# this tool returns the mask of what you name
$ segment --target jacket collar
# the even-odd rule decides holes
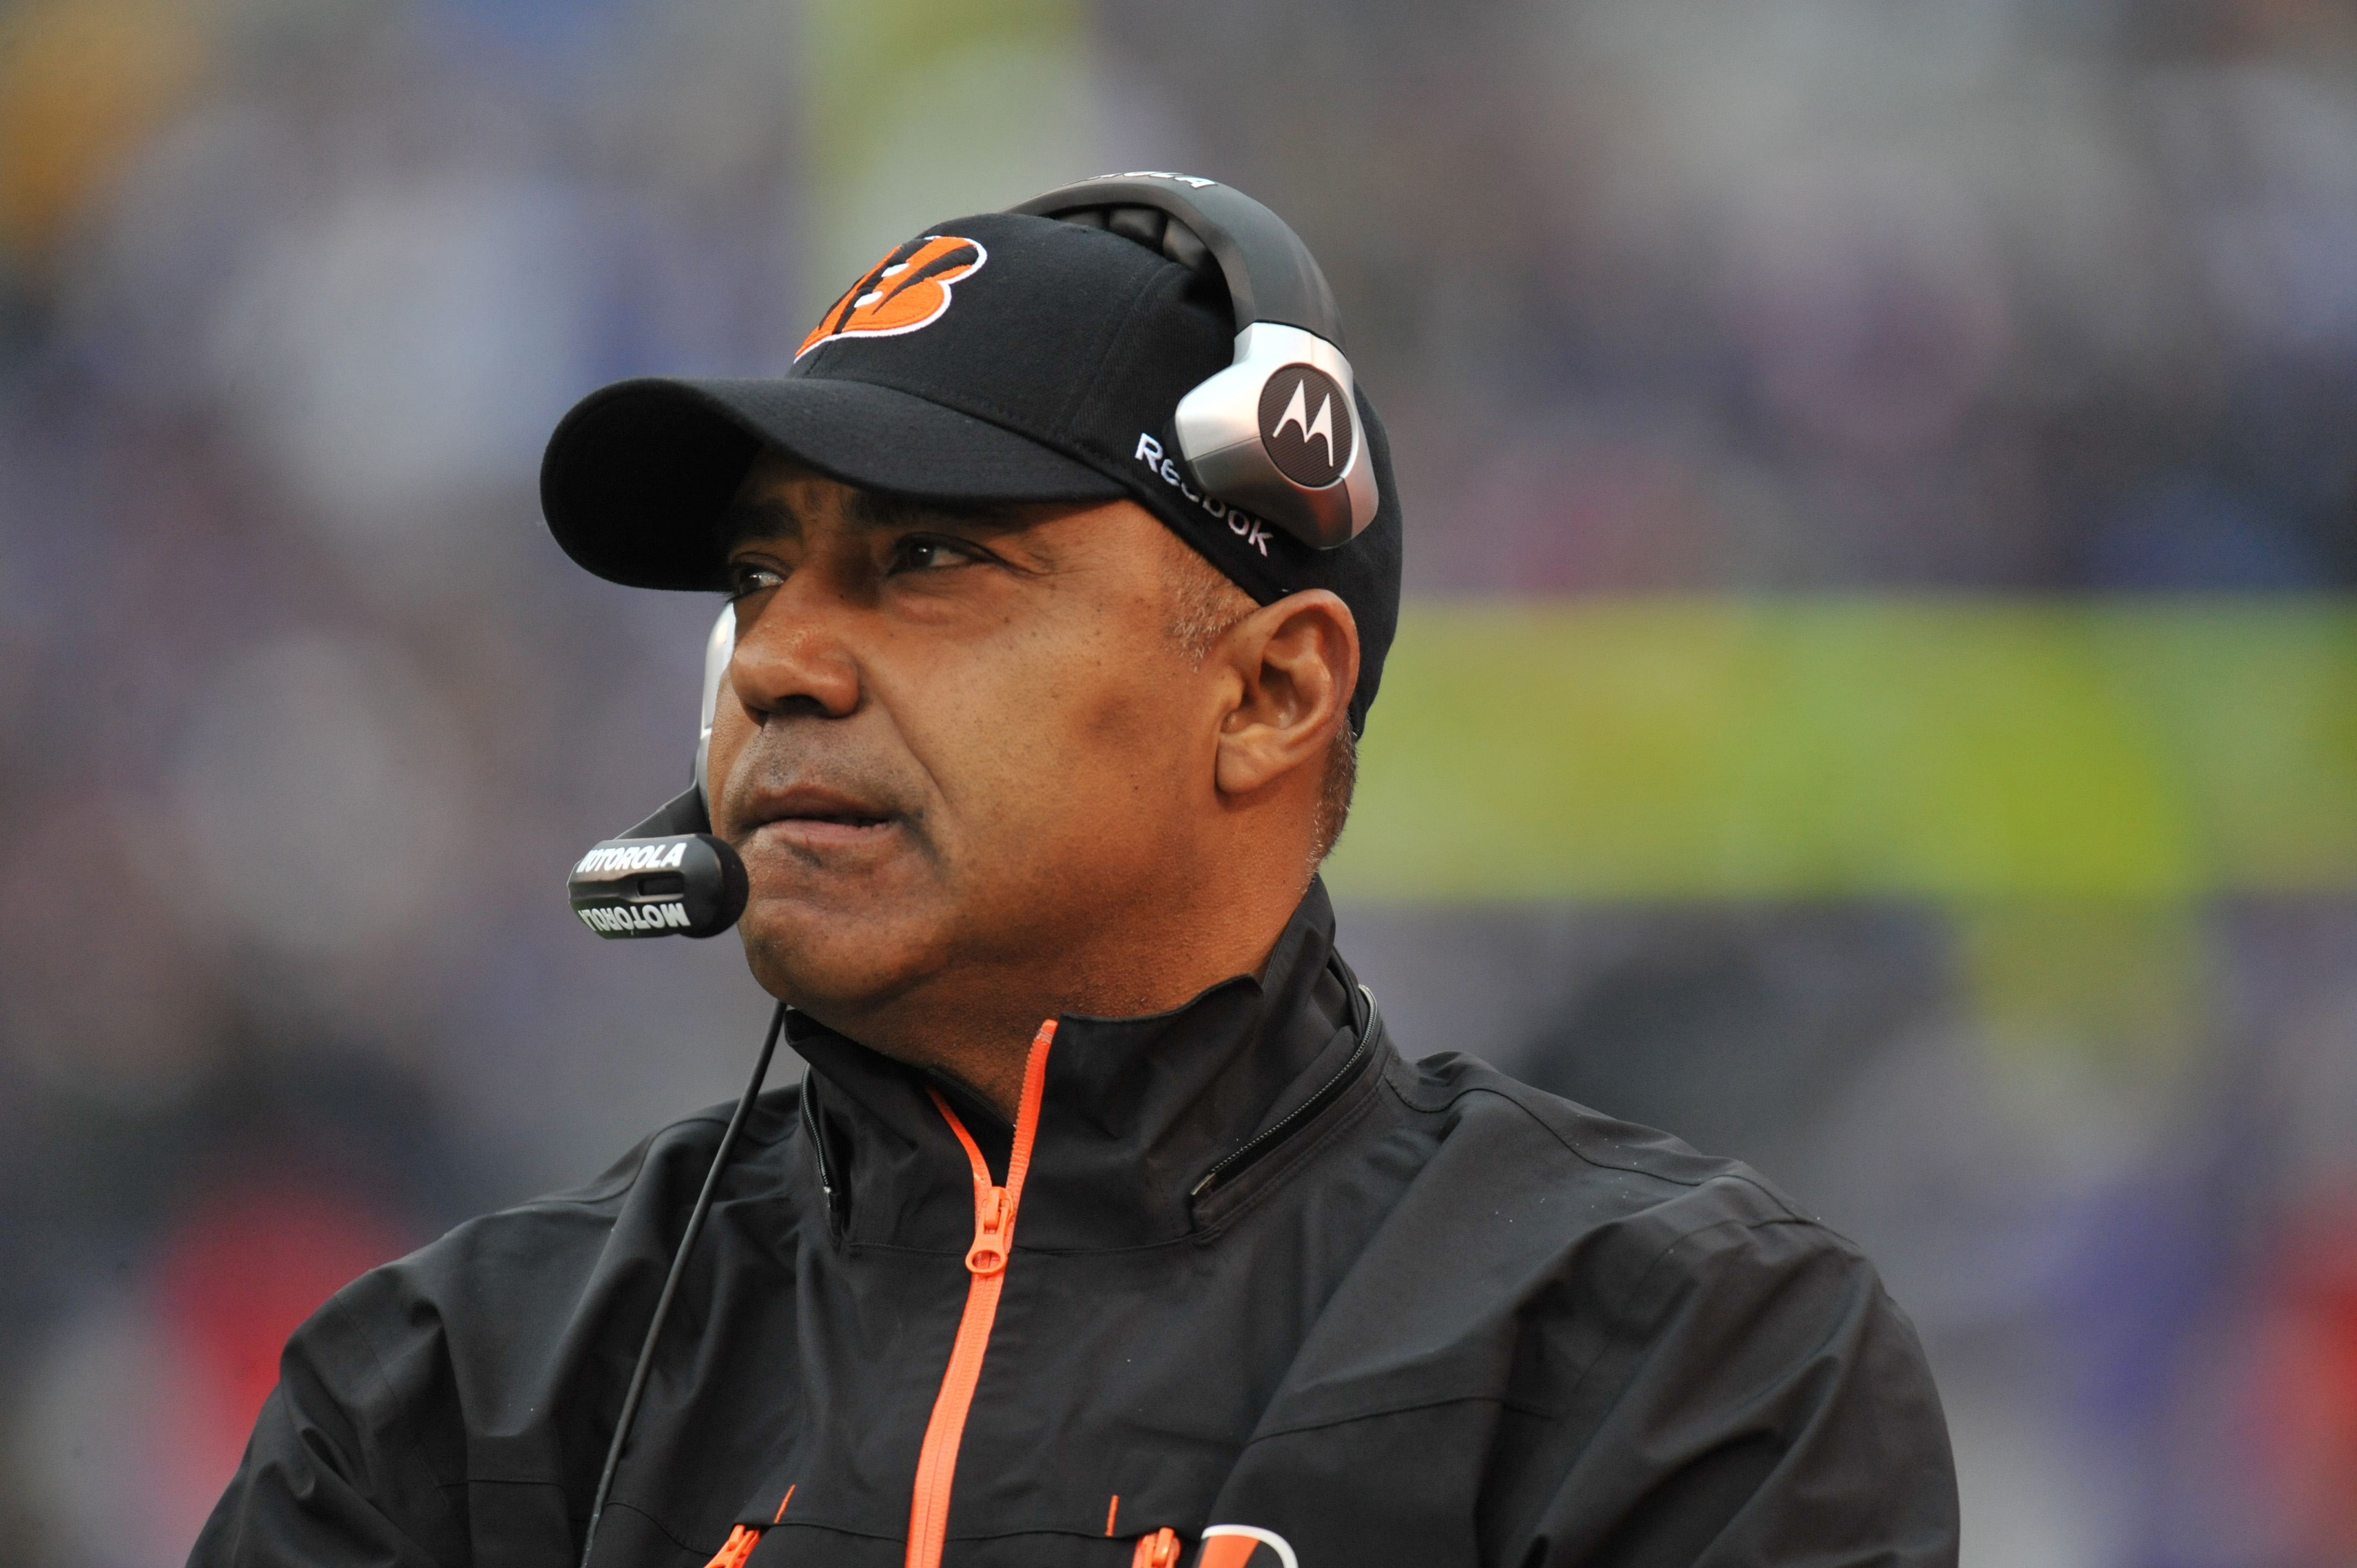
[[[1356,1049],[1352,976],[1333,950],[1333,909],[1321,882],[1313,882],[1275,947],[1264,978],[1234,975],[1171,1012],[1133,1018],[1061,1017],[1048,1062],[1044,1100],[1017,1239],[1023,1250],[1092,1250],[1154,1244],[1191,1232],[1190,1190],[1214,1165],[1314,1094]],[[787,1039],[810,1066],[810,1094],[846,1234],[854,1241],[962,1251],[972,1239],[973,1199],[967,1158],[925,1091],[929,1084],[944,1091],[1001,1176],[1012,1129],[996,1113],[927,1074],[885,1058],[797,1013],[790,1015]]]

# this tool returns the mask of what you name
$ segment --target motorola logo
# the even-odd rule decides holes
[[[1265,448],[1281,474],[1297,484],[1316,490],[1334,484],[1348,467],[1354,448],[1355,426],[1350,402],[1336,381],[1310,365],[1297,363],[1279,368],[1264,384],[1258,405],[1259,428]]]

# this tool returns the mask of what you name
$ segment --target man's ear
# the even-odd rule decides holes
[[[1222,719],[1214,781],[1222,797],[1252,795],[1309,763],[1321,768],[1336,730],[1348,722],[1348,705],[1357,680],[1360,639],[1349,607],[1329,590],[1300,591],[1256,610],[1234,625],[1222,639],[1220,653],[1241,682],[1235,704]]]

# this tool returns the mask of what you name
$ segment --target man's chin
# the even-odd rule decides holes
[[[913,910],[890,908],[876,898],[817,900],[803,897],[761,898],[757,895],[737,925],[749,966],[756,980],[772,995],[828,1022],[831,1015],[855,1016],[888,1004],[938,968],[946,944],[940,940],[940,925]]]

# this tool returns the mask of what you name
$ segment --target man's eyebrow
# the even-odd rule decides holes
[[[716,528],[724,549],[730,549],[752,542],[800,533],[802,521],[789,502],[781,497],[767,496],[749,499],[732,499],[719,516]]]
[[[869,490],[854,490],[846,510],[851,521],[862,527],[888,532],[946,525],[990,528],[1017,528],[1034,520],[1039,505],[1016,502],[934,500]],[[732,500],[716,519],[716,529],[725,550],[757,542],[797,535],[802,532],[803,519],[788,499],[778,494]]]

